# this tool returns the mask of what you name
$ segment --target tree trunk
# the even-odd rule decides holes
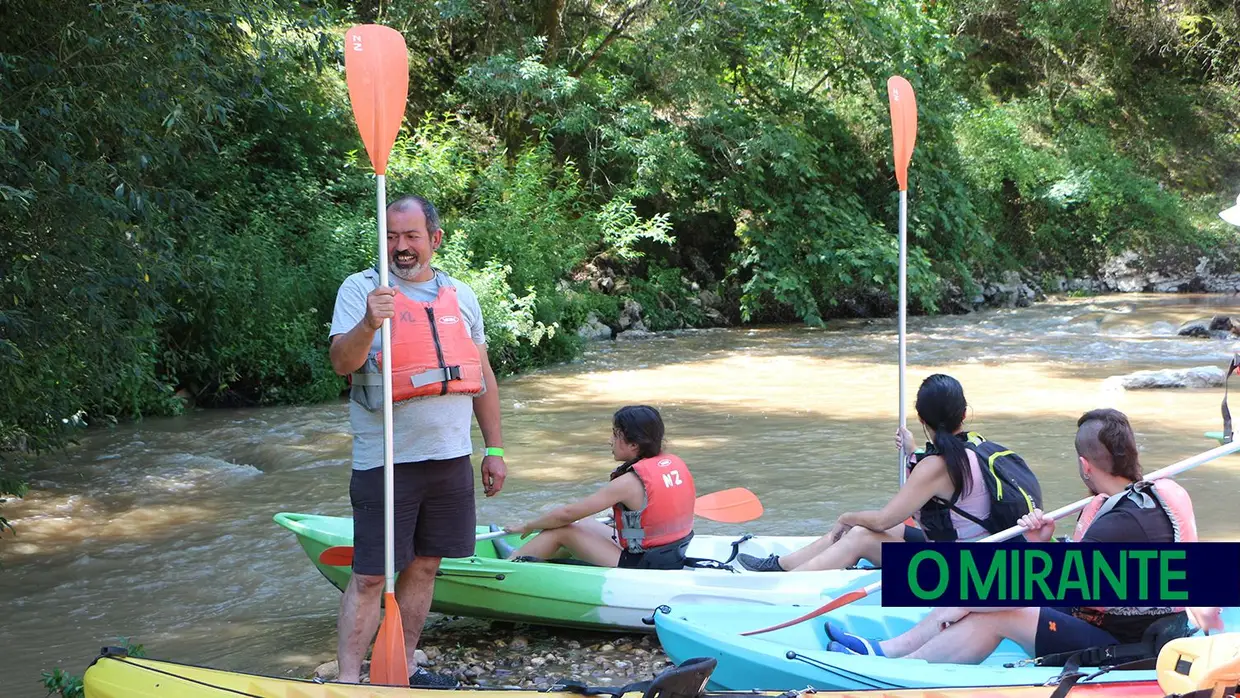
[[[549,66],[554,65],[558,58],[562,36],[562,19],[566,0],[546,0],[545,12],[543,18],[542,35],[547,37],[547,45],[543,63]]]

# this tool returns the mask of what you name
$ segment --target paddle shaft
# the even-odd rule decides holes
[[[902,434],[907,427],[906,410],[906,329],[907,307],[907,181],[908,169],[915,143],[917,125],[916,102],[914,92],[907,80],[899,76],[892,76],[887,81],[892,133],[892,153],[899,193],[899,244],[898,283],[899,287],[898,312],[899,420],[901,437],[899,441],[898,476],[901,488],[905,483],[908,475],[907,460],[908,454],[905,449]]]
[[[898,470],[900,487],[904,486],[907,476],[907,454],[904,447],[903,431],[906,427],[906,388],[905,384],[906,342],[907,284],[907,243],[906,239],[907,221],[907,189],[901,189],[899,193],[899,332],[898,346],[899,366],[899,421],[901,429]]]
[[[742,636],[752,636],[792,626],[827,613],[864,598],[881,589],[882,584],[881,580],[860,589],[848,592],[817,609],[796,619],[762,629],[741,633]],[[1214,459],[1240,450],[1240,440],[1210,450],[1160,469],[1144,477],[1143,481],[1153,481],[1173,476]],[[1091,496],[1043,515],[1045,519],[1056,520],[1085,508],[1095,498]],[[1027,529],[1018,524],[974,542],[981,543],[1002,542],[1022,533]]]
[[[384,318],[381,330],[382,351],[385,359],[382,363],[384,406],[384,499],[385,503],[384,536],[385,592],[395,592],[394,515],[394,454],[391,355],[391,318]],[[381,287],[387,287],[389,283],[388,272],[388,243],[386,214],[386,176],[380,173],[377,177],[377,211],[379,242],[379,274]]]

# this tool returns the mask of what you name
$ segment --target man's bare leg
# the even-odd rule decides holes
[[[360,680],[361,662],[374,638],[380,623],[380,602],[384,585],[384,576],[353,574],[341,600],[337,627],[338,643],[339,682],[356,683]]]
[[[441,558],[433,557],[415,557],[413,561],[400,572],[396,585],[396,598],[400,609],[406,649],[406,659],[408,666],[408,676],[417,671],[416,651],[432,600],[436,573],[440,565]]]

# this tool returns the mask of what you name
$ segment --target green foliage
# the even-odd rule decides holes
[[[43,684],[48,696],[58,695],[62,698],[84,698],[84,689],[82,677],[69,673],[57,666],[54,670],[42,672]]]
[[[630,297],[641,305],[643,322],[649,330],[656,331],[700,326],[706,317],[700,300],[683,277],[681,270],[664,266],[658,263],[651,263],[645,274],[632,277]]]
[[[42,682],[48,696],[58,695],[62,698],[83,698],[84,694],[83,677],[71,674],[59,667],[56,667],[50,671],[42,671]],[[144,645],[135,645],[127,638],[119,638],[129,657],[146,657]]]

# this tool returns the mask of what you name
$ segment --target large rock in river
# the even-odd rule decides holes
[[[1182,388],[1200,388],[1221,387],[1225,379],[1226,371],[1219,367],[1209,366],[1184,369],[1172,369],[1140,371],[1129,374],[1107,378],[1103,383],[1104,390],[1132,390]]]

